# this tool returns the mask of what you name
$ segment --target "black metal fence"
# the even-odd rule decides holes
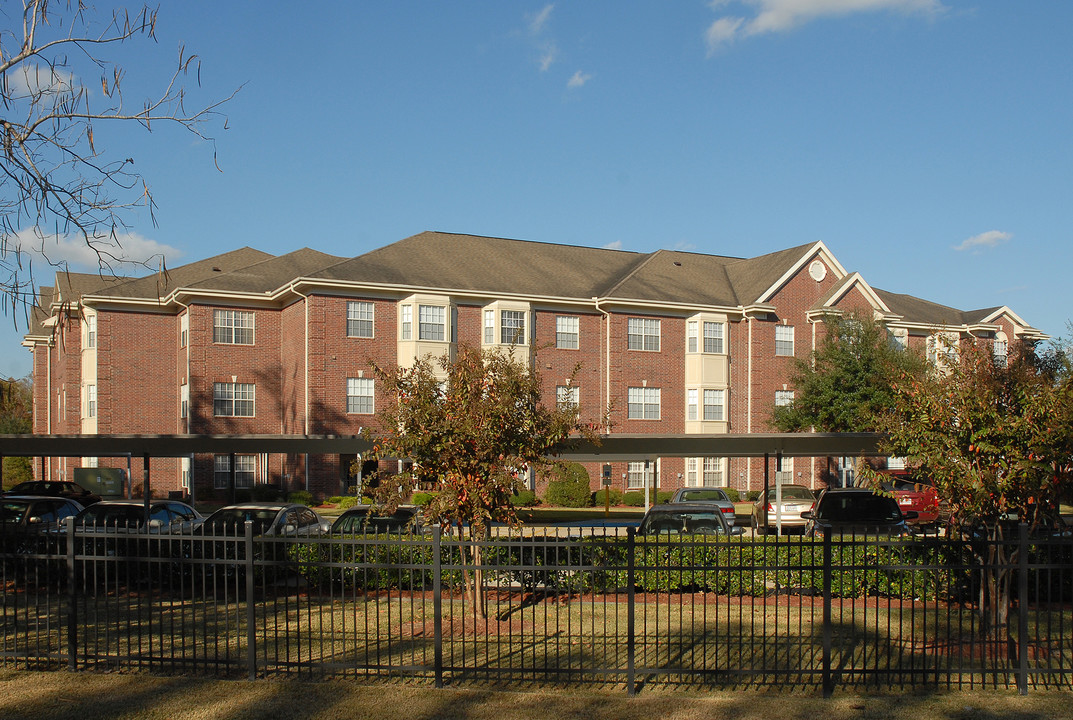
[[[410,678],[435,683],[579,683],[621,685],[632,693],[650,683],[711,687],[771,686],[823,690],[878,688],[1063,688],[1073,685],[1073,541],[1066,537],[1030,538],[1024,528],[1007,542],[862,538],[751,538],[612,535],[502,537],[475,544],[440,535],[285,538],[254,537],[249,526],[242,537],[159,536],[77,528],[29,542],[4,542],[2,584],[3,663],[20,667],[139,671],[256,678],[281,676]]]

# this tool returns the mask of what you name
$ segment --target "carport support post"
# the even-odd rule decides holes
[[[232,452],[229,455],[229,502],[233,505],[236,501],[236,453]]]
[[[150,512],[150,457],[148,453],[143,453],[143,492],[145,519],[148,524]]]

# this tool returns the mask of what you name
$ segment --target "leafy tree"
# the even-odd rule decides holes
[[[32,432],[32,382],[30,378],[0,380],[0,434],[23,434]],[[32,479],[32,469],[30,457],[4,457],[3,462],[3,488],[9,488],[18,483]]]
[[[381,497],[387,508],[418,486],[434,486],[438,492],[423,508],[427,521],[455,528],[461,537],[472,539],[465,556],[473,564],[462,572],[475,614],[484,618],[486,610],[479,541],[487,539],[491,522],[517,525],[517,515],[510,498],[523,487],[518,472],[530,468],[547,468],[562,462],[551,457],[578,435],[595,440],[604,418],[588,424],[580,423],[576,407],[545,406],[541,401],[541,382],[535,368],[516,362],[510,354],[460,346],[454,359],[446,354],[437,360],[422,358],[410,368],[373,366],[375,375],[392,398],[378,414],[379,431],[371,432],[376,456],[412,460],[412,468],[380,483]]]
[[[180,48],[174,73],[160,83],[162,91],[130,108],[122,90],[127,71],[104,55],[123,43],[140,38],[154,40],[158,11],[147,6],[135,11],[118,10],[99,16],[80,0],[23,0],[21,13],[4,12],[5,22],[0,25],[0,206],[0,290],[13,308],[33,302],[33,280],[25,254],[31,247],[48,258],[47,240],[54,235],[74,235],[96,251],[102,272],[121,259],[119,231],[127,227],[127,216],[140,206],[153,211],[154,199],[128,152],[107,152],[94,142],[94,129],[106,123],[143,126],[146,131],[164,124],[178,125],[202,140],[212,141],[205,131],[206,122],[219,117],[218,109],[227,99],[189,110],[183,78],[189,74],[199,77],[200,61]],[[63,260],[50,258],[52,264],[63,267]]]
[[[944,361],[943,369],[923,376],[904,374],[894,383],[896,401],[879,425],[889,436],[884,450],[907,458],[907,463],[932,480],[941,498],[948,500],[951,513],[949,531],[971,541],[983,574],[979,607],[987,629],[1003,629],[1008,613],[1011,574],[1006,568],[1017,561],[1016,545],[1003,543],[1019,521],[1027,523],[1032,534],[1060,526],[1059,502],[1070,494],[1073,453],[1073,381],[1053,363],[1041,362],[1032,345],[1020,343],[1005,363],[996,363],[988,349],[966,340],[955,355]],[[861,472],[876,479],[876,474],[864,467]]]
[[[878,417],[895,404],[894,380],[904,374],[917,378],[925,373],[926,363],[919,353],[896,347],[885,325],[869,316],[852,314],[845,316],[830,316],[825,321],[825,333],[817,349],[809,359],[797,359],[790,379],[796,395],[791,405],[775,407],[772,416],[772,424],[784,433],[813,429],[828,432],[866,432],[875,430]]]

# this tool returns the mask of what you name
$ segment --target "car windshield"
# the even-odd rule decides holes
[[[0,522],[9,523],[17,523],[21,522],[29,507],[29,502],[8,501],[0,505]]]
[[[102,506],[98,504],[89,507],[78,517],[77,524],[92,527],[139,527],[143,524],[145,511],[143,506]]]
[[[654,514],[645,519],[638,531],[642,534],[709,534],[721,532],[722,528],[718,512],[708,512],[669,513]]]
[[[203,524],[203,531],[207,534],[244,533],[244,522],[253,521],[253,535],[262,534],[270,528],[279,511],[275,509],[241,508],[231,508],[217,511]]]
[[[358,533],[362,532],[379,533],[406,528],[413,517],[413,511],[399,510],[391,515],[372,515],[366,510],[361,512],[347,513],[336,520],[332,527],[332,531],[338,533]]]
[[[782,500],[790,500],[813,499],[811,491],[807,488],[799,486],[784,486],[781,490],[781,496]],[[773,500],[776,496],[776,490],[772,488],[769,492],[769,497]]]
[[[680,500],[684,502],[703,501],[729,501],[723,490],[715,489],[697,489],[695,490],[684,490],[680,495]]]
[[[817,512],[817,517],[822,520],[834,522],[876,523],[896,522],[902,519],[901,513],[895,501],[889,497],[868,493],[854,493],[842,495],[829,495],[823,499]]]

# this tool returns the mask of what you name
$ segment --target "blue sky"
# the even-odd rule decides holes
[[[849,271],[859,271],[871,285],[966,309],[1006,305],[1048,335],[1063,335],[1073,314],[1071,215],[1073,196],[1073,3],[948,0],[776,0],[645,2],[236,2],[164,0],[155,42],[130,43],[113,54],[126,64],[129,97],[166,79],[180,43],[202,58],[201,85],[189,99],[207,102],[244,87],[225,108],[229,128],[214,127],[218,173],[211,146],[174,129],[97,128],[97,149],[134,158],[158,201],[156,228],[145,214],[132,216],[126,250],[134,255],[163,251],[172,267],[246,245],[279,255],[304,246],[351,257],[425,230],[436,230],[647,252],[662,248],[747,257],[821,239]],[[28,374],[31,361],[8,314],[0,344],[0,375]]]

